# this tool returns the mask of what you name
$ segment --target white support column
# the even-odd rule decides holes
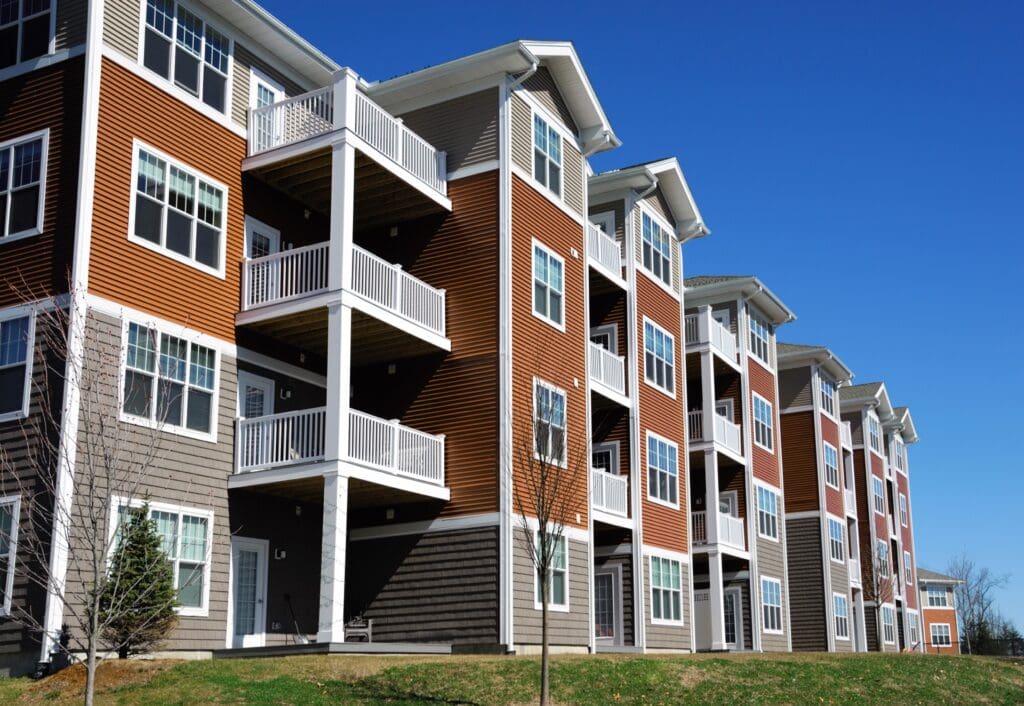
[[[349,418],[351,374],[351,342],[352,312],[351,308],[336,302],[328,308],[328,342],[326,380],[325,457],[326,462],[339,462],[348,456]]]
[[[711,650],[718,651],[727,649],[725,639],[724,596],[724,591],[722,565],[722,556],[716,549],[708,553],[709,573],[709,620],[711,636]]]
[[[332,154],[330,232],[328,286],[331,291],[351,288],[353,231],[355,148],[346,142],[341,142],[333,147]]]
[[[334,642],[344,642],[344,617],[348,504],[348,478],[339,471],[333,471],[324,476],[324,494],[319,621],[317,641],[325,643]]]

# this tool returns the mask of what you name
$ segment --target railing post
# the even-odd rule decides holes
[[[333,78],[333,129],[353,128],[355,121],[355,93],[358,80],[358,75],[346,66],[334,72]]]
[[[698,343],[711,342],[710,332],[711,320],[711,306],[705,305],[698,308]]]
[[[403,278],[403,269],[401,264],[394,264],[395,274],[395,285],[394,294],[395,298],[394,303],[395,311],[405,316],[404,308],[402,304]]]
[[[250,261],[246,256],[242,263],[242,295],[241,310],[244,311],[248,310],[251,300],[251,284]]]
[[[390,468],[396,471],[400,470],[398,461],[399,445],[399,432],[400,420],[396,419],[391,419],[390,422],[392,432],[390,461],[388,465]]]
[[[241,418],[236,417],[235,422],[235,472],[238,473],[242,467],[243,458],[242,457],[242,432],[243,430]]]
[[[440,315],[440,330],[442,335],[446,335],[446,289],[438,289],[441,298]]]
[[[394,117],[397,127],[397,132],[396,137],[397,141],[396,152],[396,162],[408,169],[408,166],[404,162],[404,157],[405,131],[403,119],[399,117]]]

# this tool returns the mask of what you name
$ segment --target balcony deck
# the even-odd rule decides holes
[[[629,517],[628,500],[628,477],[609,473],[602,470],[591,468],[591,501],[593,509],[597,512],[611,517],[595,516],[595,519],[603,519],[614,525],[629,527],[629,522],[622,521]]]
[[[588,342],[589,368],[589,373],[592,389],[613,401],[625,406],[629,406],[629,400],[626,394],[626,386],[625,361],[623,356],[619,356],[592,342]]]
[[[746,552],[745,524],[742,518],[735,517],[724,513],[718,513],[718,545],[739,552]],[[692,542],[694,546],[708,546],[707,519],[707,511],[696,511],[691,513],[692,519]]]
[[[722,450],[726,452],[738,462],[743,463],[742,437],[740,427],[717,413],[712,413],[713,419],[711,433],[707,433],[702,409],[688,412],[687,416],[689,440],[692,446],[706,442],[713,442]]]
[[[711,312],[709,308],[694,314],[689,314],[684,317],[684,337],[687,349],[697,349],[706,346],[734,368],[738,370],[738,349],[736,335],[711,316]]]
[[[602,274],[611,282],[619,287],[626,288],[627,284],[623,275],[623,264],[621,247],[618,242],[592,223],[586,222],[586,230],[588,263],[596,271]]]

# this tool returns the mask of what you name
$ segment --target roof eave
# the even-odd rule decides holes
[[[684,290],[684,301],[689,297],[696,297],[699,301],[712,300],[722,295],[732,294],[746,298],[754,302],[756,306],[768,316],[774,325],[779,326],[796,320],[796,315],[769,289],[755,276],[690,287]]]

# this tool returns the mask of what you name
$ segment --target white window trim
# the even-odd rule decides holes
[[[177,333],[170,332],[167,327],[151,320],[125,316],[122,320],[118,401],[119,421],[165,433],[213,443],[217,443],[217,438],[220,414],[220,391],[222,358],[223,354],[220,348],[198,339],[183,329]],[[127,370],[127,356],[129,328],[132,323],[154,330],[160,335],[170,335],[186,341],[190,346],[194,343],[214,351],[216,358],[214,369],[214,384],[211,401],[211,431],[207,433],[200,432],[184,427],[180,427],[133,415],[124,412],[124,386]],[[159,381],[159,336],[157,353],[157,370],[154,374]]]
[[[531,314],[537,319],[557,330],[564,333],[566,329],[566,310],[567,306],[565,293],[566,289],[566,272],[565,259],[559,255],[552,249],[534,237],[531,241],[530,258]],[[536,309],[535,292],[534,284],[537,280],[535,270],[534,251],[537,247],[543,250],[550,259],[554,259],[561,263],[562,269],[562,319],[561,324],[557,324],[551,319],[538,313]],[[545,286],[550,286],[545,282]]]
[[[771,362],[762,358],[759,354],[756,353],[752,345],[750,345],[750,338],[753,334],[751,327],[751,322],[755,320],[763,323],[765,327],[767,336],[766,343],[766,347],[769,359],[771,355],[773,334],[770,323],[764,317],[751,313],[748,308],[746,315],[746,329],[745,333],[747,337],[746,346],[749,355],[769,370],[773,369]]]
[[[827,418],[838,423],[839,421],[836,411],[839,405],[838,394],[838,387],[835,382],[829,377],[823,374],[819,370],[818,377],[818,393],[819,407],[822,414]],[[832,387],[832,412],[829,412],[825,405],[825,396],[823,388],[826,383],[831,383]]]
[[[847,565],[848,554],[846,536],[848,531],[846,523],[842,519],[826,513],[826,524],[828,529],[829,557],[831,562],[844,566]],[[832,551],[832,542],[831,527],[832,523],[838,524],[841,529],[840,536],[843,558],[839,560],[835,558]]]
[[[11,505],[12,522],[9,540],[8,563],[8,570],[5,579],[4,594],[4,599],[0,607],[0,616],[9,616],[11,612],[12,597],[16,567],[18,533],[20,524],[21,495],[9,495],[0,498],[0,506]]]
[[[563,458],[557,462],[552,459],[547,459],[548,462],[554,462],[554,465],[560,468],[567,468],[569,437],[569,413],[568,409],[569,401],[567,391],[541,378],[534,376],[531,389],[533,414],[531,427],[534,438],[532,438],[534,459],[539,461],[543,460],[537,450],[536,424],[538,420],[537,397],[537,386],[540,385],[555,393],[562,395],[565,401],[565,407],[564,411],[565,419],[563,451]]]
[[[872,473],[871,475],[872,479],[872,506],[874,514],[885,516],[885,492],[884,481]],[[881,495],[877,494],[875,483],[878,482],[882,487],[882,491]],[[882,509],[878,509],[878,498],[881,498]]]
[[[913,566],[911,553],[905,549],[903,553],[904,569],[904,579],[907,586],[912,586],[914,583],[912,566]]]
[[[565,203],[565,152],[564,147],[567,140],[567,132],[559,120],[552,120],[547,113],[531,102],[527,102],[531,109],[530,128],[530,177],[536,187],[547,194],[555,201],[559,203]],[[536,166],[535,121],[538,117],[543,121],[548,129],[558,133],[561,139],[559,150],[560,154],[559,173],[560,182],[558,193],[554,192],[548,184],[539,182],[536,178]],[[575,136],[569,136],[568,141],[575,145],[577,141]]]
[[[950,608],[947,592],[944,587],[936,587],[928,585],[924,586],[925,596],[928,608]],[[932,604],[931,597],[933,591],[941,591],[942,599],[942,604]]]
[[[900,522],[902,527],[908,528],[909,524],[908,520],[909,518],[909,503],[907,495],[903,493],[899,493],[899,501]]]
[[[672,399],[676,399],[677,395],[676,391],[678,387],[679,354],[676,350],[676,336],[670,333],[656,322],[645,315],[643,318],[643,328],[644,332],[648,323],[667,337],[671,339],[672,343],[673,364],[672,367],[672,391],[670,392],[664,388],[649,380],[647,376],[646,359],[646,346],[645,333],[641,335],[640,345],[642,357],[642,376],[645,384]]]
[[[920,644],[920,618],[917,610],[909,609],[906,611],[907,615],[907,623],[908,641],[912,647],[913,646]]]
[[[28,317],[28,328],[26,346],[25,379],[23,385],[22,409],[0,414],[0,423],[24,419],[29,416],[32,387],[32,379],[35,354],[36,310],[25,311],[22,307],[16,307],[5,312],[0,312],[0,322],[13,320]]]
[[[612,347],[608,350],[614,355],[618,355],[618,324],[614,322],[591,327],[588,336],[588,340],[596,335],[605,334],[609,334]]]
[[[133,146],[129,212],[128,241],[204,273],[214,276],[222,280],[226,280],[225,273],[226,252],[228,248],[229,208],[229,191],[226,185],[183,162],[137,139],[133,139]],[[134,234],[136,210],[138,169],[138,157],[141,149],[167,162],[169,166],[173,166],[186,172],[192,176],[222,190],[223,196],[223,213],[222,238],[218,268],[213,268],[181,255],[161,245],[138,237]],[[196,199],[198,199],[198,182]],[[165,203],[164,208],[171,207]],[[170,187],[165,183],[165,189]]]
[[[823,440],[822,458],[825,480],[827,486],[837,490],[841,490],[841,479],[839,450],[829,442]],[[836,483],[834,484],[829,481],[828,462],[828,457],[826,449],[831,449],[835,454],[836,463],[835,466]]]
[[[592,443],[591,453],[602,451],[607,451],[611,453],[612,467],[612,471],[611,475],[621,475],[620,462],[620,441],[612,441],[596,442]]]
[[[679,298],[679,294],[673,287],[671,283],[675,281],[676,269],[676,249],[680,247],[675,237],[675,229],[668,225],[666,221],[641,202],[637,205],[639,213],[637,217],[640,221],[641,239],[641,248],[639,265],[636,269],[649,280],[674,298]],[[669,236],[670,246],[670,280],[667,284],[644,266],[642,259],[642,223],[645,214]]]
[[[617,242],[619,242],[616,236],[616,229],[617,223],[614,210],[592,213],[588,217],[590,223],[598,227],[603,225],[605,234]]]
[[[770,629],[762,624],[762,630],[764,634],[783,635],[785,626],[784,619],[784,601],[782,595],[782,583],[780,579],[765,575],[761,575],[759,585],[761,612],[761,618],[764,622],[764,609],[770,605],[765,603],[764,586],[765,581],[779,585],[779,615],[780,629]],[[770,607],[775,608],[773,603]]]
[[[754,488],[757,530],[759,538],[778,543],[781,541],[782,526],[783,519],[782,502],[782,494],[780,490],[755,478]],[[776,509],[775,518],[776,536],[761,533],[760,520],[761,506],[758,488],[762,488],[776,496]]]
[[[558,604],[551,602],[550,594],[547,608],[549,612],[562,612],[566,613],[570,612],[570,549],[568,537],[564,533],[559,540],[565,544],[566,566],[564,570],[565,574],[565,604]],[[537,598],[539,591],[539,570],[535,562],[532,568],[534,577],[533,586],[533,595],[534,609],[539,611],[543,609],[543,605]],[[537,541],[538,528],[532,528],[533,542]]]
[[[883,644],[896,644],[897,632],[896,610],[894,605],[884,603],[881,607],[882,615],[881,619],[883,627]],[[887,625],[892,627],[892,640],[885,637]],[[887,623],[885,619],[887,614],[892,617],[891,622]]]
[[[678,444],[669,439],[650,430],[645,430],[644,443],[645,460],[643,469],[648,487],[646,495],[648,501],[663,506],[678,510],[680,506],[679,502],[681,490],[680,475],[680,461]],[[674,503],[659,498],[651,494],[650,479],[649,471],[650,467],[649,461],[650,457],[649,448],[651,438],[662,442],[675,449],[676,455],[676,502]],[[660,474],[662,469],[658,469]]]
[[[765,451],[774,455],[775,429],[775,412],[774,405],[768,400],[756,392],[752,391],[751,418],[752,427],[751,432],[751,436],[754,444]],[[770,448],[757,441],[756,425],[758,424],[756,417],[756,401],[759,400],[768,407],[772,424],[769,430],[773,447]]]
[[[648,556],[648,581],[649,589],[648,596],[651,608],[651,623],[654,625],[667,625],[676,626],[685,625],[684,596],[682,571],[683,563],[677,559],[664,555],[651,552]],[[674,562],[677,566],[679,571],[680,587],[678,590],[680,598],[680,619],[654,618],[654,592],[655,588],[653,585],[653,560],[656,558],[661,561]],[[675,590],[661,588],[658,590]]]
[[[274,90],[283,99],[288,95],[283,85],[269,76],[264,72],[254,66],[250,66],[249,99],[248,107],[250,111],[256,108],[257,88],[258,83],[265,84]]]
[[[189,92],[176,85],[173,75],[167,79],[144,65],[147,0],[139,0],[138,52],[134,58],[137,71],[149,81],[195,109],[223,124],[234,125],[233,112],[234,55],[237,44],[236,38],[230,28],[215,21],[213,29],[228,39],[229,43],[225,88],[225,106],[223,112],[217,110]],[[178,5],[202,20],[205,26],[210,24],[208,11],[202,9],[187,0],[174,0],[176,17]],[[177,40],[175,35],[171,40],[171,48],[173,53]],[[200,70],[206,58],[200,57]]]
[[[180,606],[174,609],[178,615],[184,617],[209,617],[209,598],[213,543],[214,511],[138,498],[128,499],[121,496],[111,496],[110,513],[108,524],[108,566],[111,554],[115,551],[114,540],[118,522],[118,512],[121,507],[138,508],[148,504],[151,512],[154,510],[177,514],[180,518],[182,514],[205,518],[207,522],[206,556],[204,560],[204,578],[202,606],[198,608]]]
[[[0,142],[0,152],[16,144],[42,139],[42,145],[40,159],[40,178],[39,185],[40,193],[36,218],[37,227],[15,234],[0,238],[0,248],[5,244],[40,235],[43,231],[45,214],[45,206],[47,191],[47,177],[49,134],[49,128],[40,130]],[[13,160],[10,166],[10,178],[13,179]],[[0,219],[6,219],[6,214],[0,214]],[[10,202],[8,198],[8,211],[10,206]],[[55,9],[51,11],[55,17]]]
[[[26,67],[47,57],[54,55],[56,51],[56,24],[57,4],[56,0],[50,0],[49,7],[50,18],[48,34],[47,52],[41,56],[30,59],[18,61],[2,70],[8,71],[22,67]],[[20,19],[15,23],[18,27],[17,33],[18,43],[16,54],[16,58],[20,60],[22,28],[24,21]]]
[[[849,599],[845,594],[837,592],[833,592],[833,630],[836,640],[850,641],[850,612]],[[845,617],[846,623],[846,635],[841,635],[838,630],[838,616],[835,611],[836,599],[838,598],[842,599],[846,606],[846,613]]]
[[[949,623],[929,623],[930,641],[930,646],[935,647],[952,647],[952,634]],[[945,627],[946,631],[946,636],[950,641],[947,643],[937,643],[935,640],[935,627]]]
[[[881,424],[877,417],[871,411],[867,415],[867,428],[865,432],[868,448],[875,453],[884,458]],[[873,435],[871,432],[873,425],[877,430],[877,435]],[[873,441],[875,438],[878,442],[877,448]]]

